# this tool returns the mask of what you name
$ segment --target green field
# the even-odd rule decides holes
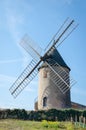
[[[15,119],[12,120],[8,119],[4,120],[6,119],[2,120],[0,120],[0,130],[86,130],[86,128],[81,128],[75,127],[72,123],[68,122],[50,122],[44,121],[40,122],[30,121],[14,120]]]

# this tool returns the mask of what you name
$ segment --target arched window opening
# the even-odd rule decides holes
[[[46,107],[47,105],[47,97],[44,97],[43,100],[43,107]]]

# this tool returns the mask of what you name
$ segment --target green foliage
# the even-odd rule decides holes
[[[14,119],[23,119],[23,120],[27,119],[27,113],[24,109],[20,110],[22,109],[17,109],[9,110],[11,109],[8,109],[4,110],[0,110],[0,119],[5,119],[9,118]]]
[[[84,110],[82,114],[85,118],[86,116],[86,110]]]
[[[0,130],[86,130],[86,128],[75,127],[75,125],[70,122],[61,122],[55,121],[57,122],[53,121],[49,121],[43,120],[42,122],[32,121],[24,120],[10,119],[3,119],[5,120],[0,120]]]
[[[59,123],[58,126],[58,128],[65,129],[67,128],[64,123]]]
[[[22,109],[17,109],[9,110],[11,109],[8,109],[4,110],[0,110],[0,119],[20,119],[24,120],[39,121],[45,120],[50,121],[70,121],[72,116],[72,120],[75,121],[75,117],[77,116],[77,121],[79,121],[79,117],[82,116],[86,117],[86,110],[82,111],[80,110],[70,109],[60,110],[52,109],[45,111],[31,111],[27,112],[26,110]]]
[[[48,128],[48,122],[45,120],[42,121],[42,126]]]
[[[55,128],[66,129],[66,127],[64,123],[62,122],[61,122],[53,121],[55,122],[43,120],[42,122],[42,126],[46,128]]]

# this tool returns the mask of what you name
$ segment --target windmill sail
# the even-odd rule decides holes
[[[49,50],[50,48],[51,47],[56,45],[56,43],[58,48],[58,45],[62,43],[75,29],[78,25],[79,24],[75,24],[74,20],[70,20],[68,17],[64,22],[56,33],[51,40],[47,46],[46,45],[45,51]],[[58,44],[57,45],[57,43],[58,43]]]
[[[34,58],[32,59],[39,60],[42,50],[41,47],[40,47],[27,35],[25,35],[22,39],[20,43],[21,46]]]
[[[56,84],[58,84],[58,86],[62,93],[65,93],[70,88],[70,84],[67,82],[66,81],[67,79],[66,74],[62,68],[61,68],[59,64],[55,64],[54,66],[59,66],[60,70],[60,71],[57,72],[53,66],[52,67],[49,60],[47,60],[47,59],[52,50],[57,44],[58,43],[64,40],[66,36],[65,36],[72,25],[73,25],[74,21],[75,20],[71,20],[69,23],[68,19],[67,19],[56,34],[53,38],[49,44],[50,44],[50,48],[48,44],[48,49],[45,49],[46,51],[44,55],[42,57],[41,55],[42,49],[38,46],[37,45],[31,38],[26,35],[23,38],[20,43],[21,46],[31,55],[34,60],[31,61],[31,62],[26,68],[23,72],[15,82],[10,89],[11,94],[15,97],[17,97],[22,90],[30,83],[37,74],[37,72],[39,65],[42,61],[46,62],[46,63],[49,67],[51,71],[52,78],[51,80]],[[64,77],[62,77],[61,73],[64,73]],[[73,85],[73,82],[70,78],[70,81]],[[61,83],[63,87],[60,86]],[[51,44],[52,42],[52,46]]]
[[[46,63],[50,69],[50,73],[52,82],[54,82],[54,83],[60,90],[64,95],[76,82],[77,81],[73,80],[70,76],[70,80],[68,77],[68,75],[67,71],[64,71],[66,70],[62,68],[64,67],[62,67],[57,63],[51,59],[49,60],[47,60]],[[51,64],[52,62],[53,64],[54,65]]]
[[[48,48],[55,39],[59,33],[63,28],[66,23],[68,22],[69,18],[67,18],[64,22],[59,29],[52,38],[46,47],[44,51],[48,50]]]
[[[9,89],[14,98],[16,98],[23,89],[34,79],[38,72],[38,69],[37,69],[40,63],[40,60],[38,63],[34,60],[33,59],[23,72],[18,78],[15,82],[11,87],[10,89]]]

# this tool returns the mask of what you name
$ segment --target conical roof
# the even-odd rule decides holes
[[[70,71],[70,69],[65,62],[60,54],[56,48],[53,48],[55,49],[51,49],[53,50],[49,52],[51,53],[49,53],[47,58],[45,59],[50,61],[50,59],[54,62],[52,63],[53,65],[56,61],[60,66],[68,68]],[[40,68],[45,66],[45,61],[41,66]]]

